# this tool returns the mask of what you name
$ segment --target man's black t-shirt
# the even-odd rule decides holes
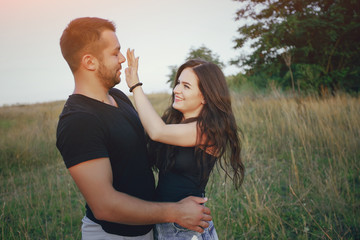
[[[75,165],[89,160],[108,157],[110,159],[113,175],[113,186],[116,190],[133,196],[142,199],[150,201],[154,199],[154,178],[147,157],[146,142],[143,128],[136,112],[127,96],[119,90],[115,89],[111,89],[109,93],[114,98],[119,107],[112,106],[79,94],[74,94],[69,97],[60,116],[57,131],[57,146],[63,157],[66,167],[69,168]],[[93,221],[101,225],[106,232],[123,236],[137,236],[146,234],[152,229],[153,225],[135,226],[120,224],[97,220],[86,203],[86,215]]]

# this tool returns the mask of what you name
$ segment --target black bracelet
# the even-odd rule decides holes
[[[136,87],[141,86],[144,84],[140,82],[139,82],[137,83],[131,87],[130,86],[129,92],[132,92]]]

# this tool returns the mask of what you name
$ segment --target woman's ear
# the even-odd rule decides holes
[[[85,54],[82,58],[82,59],[81,63],[84,68],[90,71],[92,71],[96,70],[97,63],[97,59],[93,56],[90,54]]]

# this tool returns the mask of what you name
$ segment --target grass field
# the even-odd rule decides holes
[[[276,95],[257,97],[234,95],[233,106],[239,128],[242,130],[243,156],[246,169],[246,175],[244,183],[239,191],[235,191],[229,179],[225,179],[222,171],[215,169],[207,187],[209,199],[207,206],[211,208],[219,239],[360,239],[360,98],[343,95],[329,98],[319,99],[313,97],[297,99]],[[80,239],[81,219],[84,213],[84,200],[71,179],[55,146],[55,134],[58,117],[64,102],[53,102],[41,104],[0,107],[0,239]],[[162,112],[168,104],[168,97],[165,93],[149,96],[158,112]]]

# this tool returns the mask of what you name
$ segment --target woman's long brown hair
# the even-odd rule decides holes
[[[196,149],[208,150],[212,151],[215,149],[215,154],[219,162],[221,167],[229,177],[231,177],[236,188],[239,188],[243,182],[245,169],[241,159],[241,146],[236,123],[231,104],[231,100],[229,90],[227,86],[225,77],[222,71],[216,64],[199,59],[192,59],[181,65],[177,72],[173,87],[175,87],[178,79],[182,71],[186,68],[191,68],[197,76],[199,80],[199,88],[206,102],[203,107],[199,115],[196,119],[189,119],[185,122],[193,121],[197,120],[198,132],[198,136]],[[162,117],[165,122],[169,124],[179,123],[183,122],[183,114],[171,106],[165,112]],[[153,162],[157,168],[162,169],[164,165],[171,166],[173,163],[164,164],[164,158],[156,157]],[[205,158],[198,158],[198,166],[208,165]],[[175,97],[173,92],[172,97],[172,103]],[[232,171],[232,174],[229,173],[229,167]],[[206,180],[209,177],[205,176]]]

